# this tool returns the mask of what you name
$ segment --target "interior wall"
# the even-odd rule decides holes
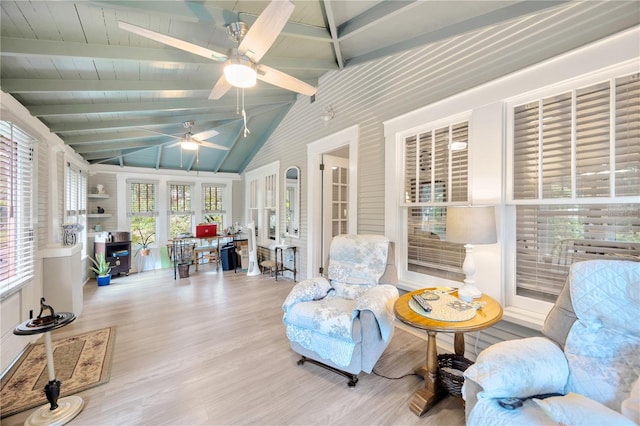
[[[409,113],[480,85],[489,81],[480,62],[472,66],[463,60],[453,65],[456,69],[435,70],[434,59],[447,40],[432,46],[419,48],[389,57],[326,74],[321,79],[315,101],[302,95],[245,170],[249,171],[279,159],[281,166],[280,176],[289,166],[298,166],[301,170],[301,189],[305,188],[309,174],[306,157],[306,148],[308,144],[355,125],[359,127],[358,164],[358,233],[385,234],[385,197],[384,176],[385,152],[383,122]],[[307,252],[308,224],[307,194],[303,192],[301,196],[301,236],[295,243],[301,253]],[[516,60],[509,50],[492,55],[492,61],[503,61],[502,73],[506,75],[529,65]],[[330,121],[320,120],[326,107],[331,107],[336,116]],[[283,227],[284,199],[279,199],[279,221]],[[442,75],[456,76],[443,81],[437,77]]]
[[[0,115],[3,120],[10,121],[37,140],[35,147],[33,202],[33,212],[35,231],[34,251],[35,255],[34,277],[20,288],[3,296],[0,302],[0,371],[4,371],[30,342],[36,341],[39,336],[17,336],[12,333],[15,326],[30,318],[30,314],[37,315],[40,309],[39,302],[44,293],[43,275],[47,272],[43,267],[44,257],[50,253],[52,247],[60,248],[65,256],[71,252],[71,248],[61,247],[61,227],[64,216],[64,163],[68,161],[88,167],[88,164],[69,148],[65,147],[63,142],[10,95],[0,91]],[[76,272],[81,275],[72,278],[82,279],[81,271]]]

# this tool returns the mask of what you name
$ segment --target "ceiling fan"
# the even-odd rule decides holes
[[[310,96],[316,93],[316,88],[290,75],[259,63],[283,29],[292,13],[295,6],[288,0],[272,0],[250,28],[243,22],[235,22],[226,26],[228,36],[238,44],[238,48],[232,48],[225,54],[212,50],[163,34],[118,20],[118,26],[122,29],[156,41],[206,58],[225,63],[224,72],[211,91],[209,99],[218,100],[232,87],[245,88],[254,86],[257,79],[282,88]]]
[[[192,133],[192,129],[195,124],[195,121],[183,121],[183,127],[189,130],[182,136],[177,136],[142,128],[140,129],[152,133],[170,137],[179,140],[176,142],[166,147],[180,146],[184,150],[197,151],[200,146],[210,148],[228,151],[230,148],[225,146],[209,142],[205,140],[211,138],[220,133],[214,129],[209,130],[195,134]]]

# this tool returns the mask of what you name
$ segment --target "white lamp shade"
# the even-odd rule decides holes
[[[257,79],[257,73],[253,64],[248,60],[238,57],[232,57],[225,63],[224,72],[225,78],[229,84],[235,87],[242,88],[247,88],[255,86]]]
[[[495,210],[494,206],[452,206],[447,208],[446,219],[446,240],[450,242],[466,244],[489,244],[496,243],[497,239],[495,219]]]

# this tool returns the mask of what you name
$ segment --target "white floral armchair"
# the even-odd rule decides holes
[[[468,425],[562,424],[567,425],[632,425],[640,422],[640,262],[620,260],[592,260],[573,264],[566,283],[556,303],[547,317],[542,330],[545,336],[499,342],[480,353],[475,363],[464,372],[465,382],[463,388]],[[521,399],[523,406],[511,410],[500,407],[499,400],[511,397]],[[534,397],[542,394],[561,394],[543,399]]]
[[[386,237],[377,235],[338,235],[331,243],[328,270],[328,279],[320,277],[302,281],[293,288],[283,304],[284,315],[283,320],[292,349],[301,355],[300,365],[307,361],[320,365],[349,378],[349,387],[355,386],[358,380],[357,375],[362,371],[370,373],[390,341],[394,330],[393,304],[398,297],[396,268],[394,262],[393,245]]]

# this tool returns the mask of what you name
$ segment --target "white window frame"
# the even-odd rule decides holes
[[[408,241],[407,212],[410,207],[433,206],[433,203],[406,203],[405,196],[405,139],[411,136],[463,122],[468,122],[468,151],[473,141],[472,116],[470,111],[452,115],[427,122],[418,126],[396,132],[392,135],[387,135],[387,152],[393,149],[393,155],[390,159],[392,164],[387,165],[385,179],[387,183],[386,194],[387,205],[392,206],[394,219],[388,221],[397,223],[396,228],[392,230],[388,229],[386,233],[396,241],[396,256],[399,281],[405,283],[408,289],[426,287],[425,283],[427,280],[430,286],[458,286],[460,282],[408,270],[408,251],[406,242]],[[466,205],[471,201],[469,195],[471,175],[471,157],[470,152],[467,158],[467,200],[456,202],[449,201],[437,204],[437,206]]]
[[[253,170],[246,173],[245,180],[245,192],[247,211],[247,217],[249,222],[253,218],[257,218],[256,226],[258,230],[257,243],[265,245],[269,245],[277,243],[279,239],[279,228],[280,224],[279,215],[279,190],[280,162],[276,161]],[[276,219],[275,240],[269,239],[269,219],[268,215],[270,210],[275,210]]]
[[[223,183],[201,183],[201,196],[200,198],[202,210],[202,219],[204,222],[204,217],[208,215],[221,215],[222,221],[217,230],[220,234],[225,227],[229,226],[228,222],[229,222],[227,215],[227,205],[229,197],[227,193],[227,185]],[[221,197],[221,209],[207,209],[205,200],[206,194],[208,188],[216,188],[219,190]]]
[[[132,239],[133,241],[133,234],[134,230],[132,228],[131,218],[136,217],[155,217],[155,228],[153,232],[158,236],[159,222],[159,181],[132,178],[126,180],[126,192],[127,210],[126,212],[128,220],[128,229],[130,230]],[[154,185],[154,210],[143,212],[132,212],[132,203],[131,192],[133,184],[150,184]]]
[[[171,233],[171,220],[172,216],[191,216],[191,223],[190,228],[187,232],[194,233],[195,226],[194,221],[195,216],[194,203],[195,191],[194,193],[195,184],[191,182],[179,182],[169,181],[166,186],[167,190],[167,208],[168,206],[167,215],[167,235],[174,237]],[[188,210],[172,210],[172,186],[182,186],[189,187],[190,205]]]
[[[81,244],[81,257],[84,258],[87,254],[87,228],[88,224],[87,215],[87,202],[88,172],[70,162],[66,162],[65,169],[65,190],[64,195],[65,199],[64,224],[78,224],[82,226],[82,230],[78,234],[78,238],[77,242]]]
[[[520,310],[537,312],[543,314],[553,307],[553,303],[516,295],[516,206],[521,205],[541,206],[546,205],[581,204],[632,204],[640,202],[640,197],[634,196],[615,196],[592,198],[576,198],[574,186],[570,197],[562,198],[543,198],[543,193],[539,190],[538,199],[514,200],[514,165],[512,160],[514,153],[514,108],[520,105],[533,102],[567,92],[574,92],[580,89],[630,74],[638,71],[636,64],[627,64],[620,66],[612,67],[586,76],[582,76],[549,86],[506,100],[506,176],[505,185],[506,197],[505,202],[506,206],[505,223],[506,234],[513,237],[505,239],[506,277],[506,298],[507,306]],[[612,126],[611,133],[615,132],[615,126]],[[572,157],[573,164],[576,158]],[[614,143],[612,138],[609,143]]]
[[[0,264],[0,299],[4,299],[14,293],[33,279],[35,264],[35,232],[34,217],[35,201],[33,197],[35,193],[35,181],[36,165],[35,160],[36,140],[31,136],[9,121],[2,121],[2,147],[3,165],[18,165],[18,170],[12,167],[0,169],[2,180],[3,201],[8,202],[11,197],[16,203],[6,210],[0,218],[0,224],[10,227],[9,218],[13,217],[15,221],[12,226],[15,232],[7,235],[8,244],[12,244],[11,250],[13,254],[8,261],[2,260],[7,263]],[[9,159],[16,151],[18,156],[14,161]],[[6,258],[6,253],[0,257]]]

